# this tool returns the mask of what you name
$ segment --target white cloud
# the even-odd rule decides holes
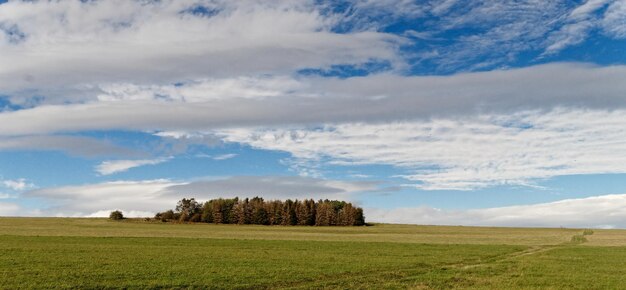
[[[247,78],[271,74],[289,74],[304,68],[327,68],[337,64],[359,65],[374,62],[391,63],[392,70],[406,68],[405,58],[433,63],[445,72],[491,67],[496,68],[515,61],[519,53],[526,51],[556,51],[586,39],[590,30],[601,27],[608,36],[619,38],[624,35],[623,13],[624,0],[590,0],[581,4],[566,0],[552,1],[465,1],[447,0],[418,3],[402,0],[370,1],[352,1],[342,13],[335,5],[316,1],[198,1],[194,0],[140,1],[113,0],[88,2],[78,1],[13,1],[0,5],[0,63],[7,64],[0,67],[0,92],[15,94],[12,100],[26,102],[29,96],[45,94],[45,103],[79,102],[99,97],[103,100],[113,100],[139,87],[149,87],[180,82],[217,79],[201,97],[206,98],[223,95],[220,90],[227,89],[234,82],[246,82]],[[445,45],[417,40],[382,32],[389,25],[394,25],[399,18],[416,24],[406,35],[428,35],[434,39],[446,37]],[[419,44],[416,53],[405,54],[397,48],[404,44]],[[184,11],[203,6],[211,15],[195,15]],[[259,88],[255,86],[253,91],[241,90],[240,95],[257,94]],[[603,15],[598,13],[605,6],[609,7]],[[147,97],[140,94],[131,94],[136,98]],[[86,97],[83,91],[88,91],[92,94]]]
[[[296,86],[302,90],[264,98],[246,97],[188,103],[184,101],[139,101],[135,100],[107,101],[61,106],[44,106],[12,112],[0,113],[0,135],[18,135],[41,134],[68,131],[119,129],[154,132],[161,137],[189,142],[220,143],[213,133],[221,132],[228,141],[247,143],[263,148],[293,152],[300,160],[326,155],[340,161],[396,165],[408,169],[407,179],[423,182],[419,186],[430,189],[445,188],[467,189],[504,183],[527,184],[536,179],[568,174],[625,173],[618,153],[624,150],[621,145],[624,108],[626,104],[625,66],[601,67],[577,64],[552,64],[521,69],[439,76],[424,76],[408,77],[385,74],[345,79],[295,79],[305,84]],[[155,164],[155,160],[142,160],[111,161],[100,165],[101,172],[110,173],[144,164]],[[367,135],[377,130],[390,136],[379,145]],[[532,129],[519,131],[506,126],[507,122],[513,124],[532,124]],[[430,133],[435,137],[423,136],[433,127],[444,126],[446,131]],[[307,130],[307,125],[329,124],[325,130]],[[301,132],[320,140],[298,141]],[[351,147],[343,147],[344,138],[356,143]],[[257,125],[260,129],[230,130],[226,128],[244,128]],[[257,138],[260,131],[260,136],[268,135],[268,141]],[[284,129],[263,130],[280,126]],[[608,149],[599,153],[598,146]],[[494,152],[493,156],[487,156],[485,152]],[[475,150],[469,153],[464,148]]]
[[[181,194],[187,196],[194,196],[203,199],[222,197],[249,197],[260,196],[269,199],[300,199],[311,198],[318,199],[322,198],[337,199],[352,199],[355,193],[370,191],[374,191],[378,189],[378,182],[364,181],[354,182],[330,180],[316,178],[296,176],[236,176],[227,178],[205,181],[198,181],[187,184],[169,187],[167,191],[173,193]]]
[[[596,11],[607,5],[607,3],[613,2],[615,0],[589,0],[587,1],[570,12],[566,19],[566,23],[557,31],[551,34],[547,40],[547,47],[545,50],[544,54],[553,54],[564,49],[566,47],[578,44],[586,40],[590,31],[598,26],[599,22],[599,16],[594,15]]]
[[[590,21],[582,21],[574,23],[563,26],[557,33],[551,35],[548,40],[549,44],[545,50],[544,55],[554,54],[570,46],[578,44],[583,42],[588,36],[589,31],[594,28],[594,24]]]
[[[102,94],[98,95],[98,100],[102,101],[147,100],[153,100],[164,99],[172,101],[182,101],[191,103],[195,103],[235,98],[248,99],[261,99],[286,95],[293,91],[301,91],[306,84],[286,76],[262,76],[257,78],[247,77],[241,77],[214,79],[201,79],[188,82],[184,84],[159,86],[153,85],[116,84],[104,85],[100,87]]]
[[[39,189],[24,192],[23,197],[44,199],[48,201],[48,208],[42,210],[42,215],[57,216],[101,216],[109,213],[111,209],[118,209],[130,214],[134,213],[138,216],[152,215],[157,212],[173,208],[179,199],[194,197],[200,201],[222,197],[250,197],[259,196],[269,199],[290,199],[318,198],[351,199],[357,192],[373,191],[378,189],[378,182],[349,182],[290,176],[237,176],[232,177],[201,181],[185,182],[176,182],[168,180],[123,181]]]
[[[233,158],[237,156],[237,154],[222,154],[224,155],[219,155],[212,157],[212,159],[217,160],[225,160]]]
[[[194,131],[225,127],[301,124],[316,124],[328,122],[379,121],[481,113],[506,113],[527,109],[548,109],[557,106],[565,106],[607,109],[626,107],[626,98],[623,93],[626,89],[626,66],[599,67],[582,64],[552,64],[519,69],[460,74],[449,76],[400,76],[384,74],[344,79],[313,78],[300,80],[305,83],[302,90],[264,99],[252,98],[233,98],[192,103],[181,101],[137,100],[94,102],[82,104],[43,106],[11,112],[0,113],[0,135],[16,135],[47,134],[55,132],[116,129],[150,131]]]
[[[335,164],[388,164],[402,168],[408,172],[404,177],[417,183],[413,186],[425,189],[453,189],[466,190],[502,184],[531,185],[538,180],[561,175],[614,173],[626,173],[626,127],[625,110],[606,111],[602,110],[558,109],[550,111],[529,111],[506,115],[483,115],[460,118],[439,118],[426,121],[406,121],[380,124],[354,123],[337,124],[313,129],[227,129],[219,131],[225,141],[247,144],[256,148],[289,152],[304,166],[308,163],[316,164],[324,161]]]
[[[142,212],[154,212],[169,208],[176,204],[177,198],[174,196],[163,196],[162,191],[171,186],[185,184],[168,180],[146,180],[144,181],[120,181],[81,185],[75,186],[68,186],[49,188],[44,188],[25,192],[22,196],[26,198],[42,198],[48,201],[47,208],[42,209],[45,215],[52,216],[87,216],[96,212],[111,209],[119,209],[125,212],[135,211]]]
[[[524,1],[475,1],[435,0],[423,4],[423,14],[435,16],[416,20],[413,28],[420,35],[427,34],[428,38],[416,37],[420,40],[432,38],[446,40],[442,46],[433,40],[416,54],[416,58],[430,65],[435,64],[439,72],[454,72],[460,70],[476,70],[505,67],[517,61],[520,54],[524,52],[544,52],[540,57],[552,56],[566,48],[586,41],[593,31],[601,32],[610,37],[623,39],[626,35],[625,14],[626,0],[597,0],[577,1],[563,0],[541,1],[530,0]],[[383,11],[399,10],[396,15],[403,15],[402,9],[397,4]]]
[[[48,150],[61,151],[69,154],[88,157],[101,156],[124,156],[128,157],[145,155],[144,154],[134,150],[118,146],[106,140],[100,140],[95,138],[75,136],[52,135],[32,135],[28,136],[6,137],[0,137],[0,151],[14,151],[37,150]]]
[[[607,195],[578,199],[568,199],[549,203],[481,209],[459,210],[444,210],[430,207],[387,209],[365,209],[367,221],[376,222],[418,224],[443,225],[488,226],[557,227],[596,228],[626,228],[626,193],[617,195]]]
[[[119,160],[105,161],[98,165],[95,169],[99,174],[104,175],[108,175],[112,174],[126,171],[132,168],[148,165],[154,165],[169,161],[172,158],[160,158],[156,159],[136,160]]]
[[[602,20],[601,25],[604,31],[609,35],[616,38],[621,39],[626,38],[626,1],[615,1],[608,7]]]
[[[413,29],[420,32],[426,32],[436,39],[445,41],[430,41],[414,56],[419,60],[427,64],[423,68],[428,69],[428,65],[434,64],[439,72],[453,72],[461,70],[483,70],[487,68],[498,68],[516,61],[520,53],[525,52],[540,51],[546,48],[546,36],[563,25],[563,16],[575,8],[577,3],[567,0],[541,1],[464,1],[429,1],[427,13],[433,16],[421,22],[416,21]]]
[[[200,1],[192,0],[138,1],[113,0],[109,1],[12,1],[0,5],[0,23],[15,30],[11,35],[25,35],[18,39],[7,37],[5,32],[0,35],[0,92],[18,92],[25,89],[44,89],[48,95],[56,88],[67,90],[78,87],[91,87],[106,83],[130,82],[137,83],[172,83],[183,80],[217,76],[263,74],[270,72],[288,72],[309,67],[327,67],[333,64],[357,64],[379,59],[397,63],[396,49],[402,38],[394,35],[372,31],[357,31],[341,34],[331,31],[337,18],[332,14],[322,13],[313,1]],[[186,12],[201,6],[212,15],[199,15]]]
[[[18,205],[14,203],[12,203],[0,202],[0,216],[17,216],[22,214],[23,213],[22,208]]]
[[[152,217],[156,214],[154,212],[146,211],[136,211],[132,210],[130,211],[124,211],[123,214],[125,218],[135,218],[148,217]],[[105,217],[109,217],[109,216],[112,211],[119,210],[117,209],[111,209],[107,210],[100,210],[84,216],[85,217],[90,218],[94,218],[98,217],[100,218]]]
[[[12,195],[11,195],[4,193],[0,192],[0,199],[5,199],[12,198]]]
[[[30,183],[25,179],[23,178],[19,178],[21,179],[11,180],[3,180],[2,183],[4,187],[17,191],[21,191],[33,188],[36,186],[34,184]]]

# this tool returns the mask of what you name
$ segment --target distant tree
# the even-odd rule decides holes
[[[283,202],[278,200],[275,200],[268,203],[268,214],[270,225],[280,225],[282,221],[282,214]]]
[[[155,219],[158,219],[164,222],[171,220],[177,220],[179,216],[178,214],[174,213],[174,211],[173,210],[169,210],[167,211],[158,213],[155,215]]]
[[[253,208],[252,218],[251,223],[254,224],[265,225],[269,225],[270,223],[269,216],[267,210],[263,207],[263,203]]]
[[[246,212],[246,207],[247,199],[243,201],[239,201],[236,203],[234,205],[231,212],[232,223],[237,224],[245,224],[246,222],[246,216],[245,218]]]
[[[363,213],[363,209],[359,207],[360,208],[356,208],[355,213],[355,226],[362,226],[366,224],[365,222],[365,218]]]
[[[211,201],[212,207],[213,219],[212,217],[213,222],[217,224],[221,223],[225,223],[224,214],[222,211],[224,200],[222,199],[216,199],[218,200],[213,200]]]
[[[295,202],[289,199],[287,199],[283,205],[283,208],[281,218],[282,219],[281,224],[284,225],[297,225],[298,220],[297,217],[295,207],[296,206]]]
[[[307,219],[305,224],[311,226],[315,225],[316,217],[316,205],[314,200],[312,199],[308,199],[310,200],[305,200],[305,205],[307,206],[308,210],[308,214]]]
[[[124,219],[123,213],[120,211],[118,210],[114,210],[116,211],[112,211],[109,216],[109,219],[114,220],[120,220]]]
[[[352,205],[352,204],[345,204],[339,211],[337,217],[337,224],[343,226],[350,226],[355,225],[356,221],[355,209]]]
[[[239,202],[242,204],[242,210],[243,210],[242,214],[240,218],[240,223],[243,224],[251,224],[252,220],[252,206],[249,199],[245,198],[244,200]]]
[[[297,224],[300,225],[313,225],[315,220],[314,215],[314,210],[315,212],[314,205],[312,208],[309,203],[311,201],[307,200],[303,200],[305,201],[296,201],[295,205],[296,207],[295,212],[296,210],[297,220],[298,220]]]
[[[239,200],[238,198],[233,198],[235,199],[223,199],[223,203],[221,205],[221,209],[223,221],[223,223],[230,224],[228,223],[233,223],[231,215],[232,209],[234,206]]]
[[[202,217],[201,213],[196,213],[194,214],[190,217],[188,221],[193,222],[200,222],[202,221]]]
[[[316,221],[315,225],[318,226],[327,226],[334,225],[334,220],[335,218],[334,211],[331,205],[328,201],[322,201],[320,200],[317,205],[316,210]]]
[[[201,217],[201,221],[207,223],[212,223],[213,221],[213,206],[212,201],[208,201],[203,204],[202,209]]]
[[[305,200],[292,200],[288,199],[283,202],[279,200],[266,201],[260,197],[241,199],[237,198],[229,199],[222,198],[210,200],[204,203],[199,203],[193,198],[180,200],[174,210],[157,213],[155,218],[163,221],[200,222],[223,224],[235,223],[242,224],[281,225],[304,225],[329,226],[340,225],[344,226],[365,225],[365,220],[362,209],[344,201],[332,200],[320,200],[316,203],[313,199]]]
[[[185,221],[189,221],[194,215],[199,214],[200,214],[201,210],[201,207],[199,203],[193,198],[189,199],[183,198],[177,204],[176,209],[175,207],[176,213],[180,214],[179,221],[183,222]]]

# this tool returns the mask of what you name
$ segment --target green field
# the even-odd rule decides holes
[[[415,288],[419,289],[482,288],[487,289],[536,288],[626,289],[626,230],[596,230],[584,233],[583,229],[541,229],[388,225],[377,225],[366,227],[318,227],[181,224],[127,220],[118,222],[98,219],[31,218],[0,218],[0,285],[3,289],[34,288],[302,288]]]

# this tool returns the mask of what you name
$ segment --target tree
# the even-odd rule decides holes
[[[316,221],[315,225],[318,226],[326,226],[335,225],[336,215],[334,210],[331,204],[328,200],[324,201],[319,201],[316,210]]]
[[[179,216],[180,221],[189,221],[191,217],[201,212],[201,207],[199,203],[193,198],[189,199],[184,198],[178,202],[176,208],[175,207],[176,212],[180,214],[180,218]]]
[[[316,217],[316,205],[314,200],[312,199],[308,199],[310,200],[306,200],[305,203],[307,205],[309,212],[308,219],[307,217],[306,225],[312,226],[315,225]]]
[[[201,221],[207,223],[212,223],[213,221],[213,208],[212,201],[208,201],[203,204],[201,216]]]
[[[155,219],[159,219],[164,222],[171,220],[174,220],[178,218],[178,215],[173,212],[173,210],[169,210],[167,211],[158,213],[155,215]]]
[[[314,224],[314,206],[312,210],[309,204],[309,200],[301,201],[303,202],[299,201],[296,200],[295,205],[296,209],[295,209],[297,217],[298,222],[296,223],[299,225],[310,225]]]
[[[120,211],[118,210],[114,210],[116,211],[112,211],[109,216],[109,219],[114,220],[120,220],[124,219],[123,213]]]
[[[284,201],[276,200],[266,201],[260,197],[241,199],[237,198],[227,199],[222,198],[210,200],[200,204],[193,198],[184,198],[177,203],[175,210],[170,210],[156,214],[155,218],[165,222],[175,220],[182,222],[201,222],[221,224],[233,224],[286,225],[333,226],[338,225],[345,226],[366,225],[362,209],[344,201],[334,200],[320,200],[316,203],[313,199],[293,200],[288,199]]]
[[[366,224],[365,222],[365,218],[363,213],[363,209],[359,207],[360,208],[356,208],[355,213],[355,226],[362,226]]]
[[[280,225],[282,221],[282,211],[283,205],[282,201],[276,200],[275,200],[268,203],[268,207],[269,223],[271,225]]]
[[[283,205],[283,207],[281,219],[281,224],[284,225],[297,225],[298,220],[297,217],[295,209],[295,204],[292,200],[288,199],[287,199]]]
[[[246,200],[237,202],[233,207],[231,213],[232,223],[237,224],[245,224],[246,222],[246,208],[247,198]]]
[[[267,210],[264,208],[262,204],[260,204],[260,205],[254,208],[253,211],[251,223],[254,224],[264,225],[268,225],[270,224]]]
[[[337,219],[337,224],[343,226],[351,226],[355,225],[356,221],[356,217],[355,210],[351,203],[347,203],[349,204],[344,205],[342,209],[340,210],[339,211]]]

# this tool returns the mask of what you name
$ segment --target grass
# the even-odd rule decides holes
[[[392,225],[378,225],[367,227],[282,227],[157,223],[132,220],[115,222],[102,219],[0,218],[0,289],[35,288],[240,288],[244,289],[287,288],[317,289],[322,288],[408,288],[439,289],[462,288],[495,289],[523,288],[584,289],[619,289],[626,285],[626,269],[622,266],[626,258],[626,231],[603,230],[495,228]]]
[[[45,218],[0,218],[0,234],[32,236],[81,236],[104,237],[163,237],[229,239],[250,239],[328,241],[417,243],[440,244],[493,244],[538,245],[558,244],[570,241],[571,236],[582,232],[576,229],[512,228],[480,227],[399,225],[381,224],[365,227],[309,227],[287,226],[267,226],[249,225],[243,226],[202,224],[184,224],[153,222],[132,219],[116,222],[103,219]]]

